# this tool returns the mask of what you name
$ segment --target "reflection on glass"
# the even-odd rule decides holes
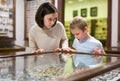
[[[35,57],[33,56],[28,56],[24,57],[20,57],[12,58],[8,58],[0,59],[0,81],[47,81],[45,80],[49,81],[49,80],[53,81],[53,80],[55,81],[60,79],[64,79],[68,77],[64,77],[64,73],[65,65],[63,63],[59,64],[48,64],[40,65],[40,63],[36,64],[34,60],[30,60],[32,61],[29,60]],[[116,69],[106,73],[102,74],[101,75],[88,80],[89,81],[106,81],[108,80],[115,81],[120,78],[117,77],[120,77],[120,68],[118,68]],[[82,67],[75,68],[73,67],[74,70],[73,71],[70,75],[71,76],[78,73],[84,73],[89,70],[91,69],[87,68],[80,68]],[[104,66],[107,64],[102,65]],[[118,60],[117,58],[116,62]],[[96,69],[95,67],[94,69]],[[34,64],[31,64],[32,63]]]

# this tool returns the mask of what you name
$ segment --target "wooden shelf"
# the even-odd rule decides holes
[[[112,47],[106,50],[104,51],[107,53],[116,54],[120,54],[120,47]]]
[[[25,47],[19,46],[20,45],[15,45],[11,47],[8,47],[0,48],[0,53],[8,53],[9,51],[9,53],[21,51],[25,51]]]

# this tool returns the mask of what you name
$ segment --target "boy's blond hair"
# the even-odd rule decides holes
[[[84,31],[84,28],[89,26],[87,24],[87,23],[85,18],[77,16],[76,18],[75,16],[70,24],[70,29],[75,29],[76,27]]]

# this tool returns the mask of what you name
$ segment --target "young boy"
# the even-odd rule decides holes
[[[91,55],[77,54],[73,55],[73,59],[75,67],[93,67],[101,64],[102,60],[102,57],[97,55],[101,54],[105,54],[104,50],[103,49],[102,43],[98,40],[96,39],[88,33],[88,27],[87,23],[85,19],[81,17],[75,17],[70,24],[70,30],[72,34],[73,34],[75,38],[73,43],[73,47],[76,51],[81,52],[92,53],[92,54],[94,53],[95,55]]]

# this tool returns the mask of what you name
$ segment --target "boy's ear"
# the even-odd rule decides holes
[[[86,33],[88,33],[88,27],[86,25],[84,31]]]

